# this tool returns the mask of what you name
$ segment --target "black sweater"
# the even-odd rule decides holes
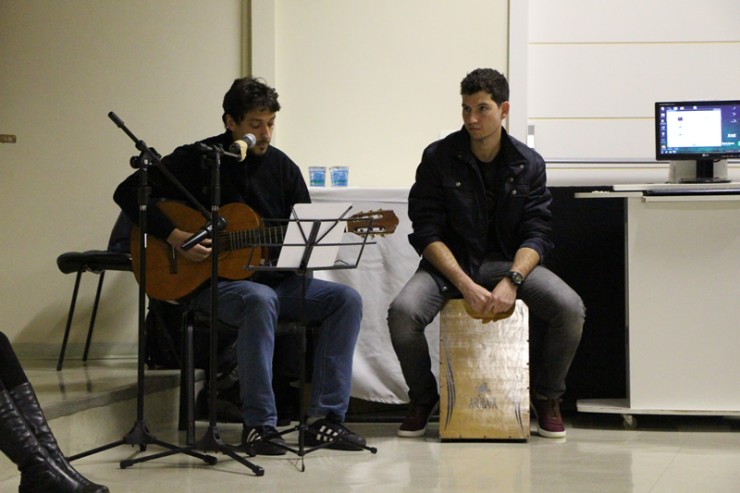
[[[220,164],[221,206],[234,202],[245,203],[264,219],[288,219],[294,204],[310,202],[310,195],[299,168],[285,153],[271,146],[263,156],[248,155],[246,160],[241,163],[234,158],[223,156]],[[202,163],[203,152],[199,148],[198,143],[180,146],[171,154],[161,159],[164,165],[207,210],[211,210],[211,167]],[[194,208],[183,193],[172,183],[158,167],[152,166],[149,170],[150,200],[147,217],[148,233],[164,241],[174,229],[172,221],[152,205],[162,198],[181,201]],[[137,171],[123,181],[114,192],[114,200],[131,220],[138,224],[138,198],[139,177]],[[227,149],[233,140],[229,132],[200,141],[209,146],[219,145]]]

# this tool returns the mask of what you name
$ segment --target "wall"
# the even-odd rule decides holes
[[[736,28],[740,14],[740,2],[733,0],[694,0],[677,3],[670,0],[627,0],[619,2],[594,2],[586,0],[529,0],[526,14],[528,34],[526,74],[514,73],[527,81],[527,122],[535,126],[535,146],[549,162],[551,184],[643,182],[664,181],[667,177],[667,165],[655,163],[654,156],[653,104],[657,101],[739,98],[740,64],[734,62],[740,55],[740,31]],[[729,175],[740,180],[740,163],[733,163]],[[586,161],[581,164],[554,164],[555,160]],[[621,164],[594,164],[599,160],[622,160]],[[512,20],[512,25],[524,25],[521,16]]]
[[[276,124],[275,144],[287,151],[305,171],[312,165],[346,165],[350,167],[350,185],[396,187],[410,186],[424,147],[444,133],[461,127],[459,84],[466,73],[479,66],[493,66],[507,73],[508,2],[504,0],[468,0],[453,2],[446,0],[363,0],[349,1],[327,0],[253,0],[253,73],[275,84],[283,105]]]
[[[659,99],[737,97],[739,36],[734,24],[740,16],[740,4],[733,0],[624,2],[465,0],[351,0],[219,0],[206,3],[195,0],[67,0],[1,0],[0,5],[0,133],[18,134],[18,144],[0,144],[0,246],[5,255],[0,283],[1,329],[37,353],[53,354],[58,348],[74,278],[58,272],[54,259],[64,251],[103,247],[118,210],[110,198],[114,187],[130,171],[126,162],[136,151],[131,141],[105,117],[113,109],[140,138],[164,153],[180,143],[220,131],[220,101],[228,82],[239,75],[247,56],[241,56],[243,5],[252,4],[251,70],[277,85],[284,107],[278,121],[276,144],[290,153],[301,166],[349,164],[352,186],[409,186],[423,147],[445,131],[460,127],[458,83],[474,66],[496,66],[506,72],[512,84],[511,133],[525,139],[527,123],[536,125],[536,147],[549,159],[642,159],[617,165],[550,163],[551,185],[664,180],[665,168],[652,162],[652,102]],[[136,285],[129,274],[109,275],[95,340],[99,354],[130,354],[135,334]],[[85,279],[73,343],[81,344],[96,279]],[[730,175],[740,179],[736,163]]]
[[[3,273],[0,279],[0,329],[7,333],[21,352],[31,352],[36,356],[55,356],[61,340],[74,276],[59,273],[54,259],[65,251],[104,248],[118,210],[111,197],[115,186],[133,170],[128,166],[129,157],[138,153],[133,142],[106,117],[113,109],[137,137],[165,154],[178,144],[222,131],[220,101],[231,80],[240,75],[241,0],[222,0],[205,3],[198,0],[76,0],[51,2],[46,0],[4,0],[0,2],[0,133],[17,135],[17,144],[0,144],[0,249],[3,253]],[[98,317],[93,356],[135,353],[137,285],[130,274],[110,273],[106,280],[103,305]],[[76,358],[84,337],[97,278],[85,275],[70,354]]]

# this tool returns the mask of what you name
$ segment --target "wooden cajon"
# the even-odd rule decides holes
[[[507,318],[493,322],[470,317],[462,300],[450,300],[440,313],[440,403],[439,432],[441,440],[475,439],[480,440],[527,440],[530,435],[529,361],[528,332],[528,308],[521,300],[517,300],[513,314]]]

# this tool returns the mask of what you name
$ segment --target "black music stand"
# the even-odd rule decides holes
[[[166,452],[151,455],[145,458],[147,460],[179,453],[183,453],[202,460],[211,465],[217,462],[217,458],[190,450],[159,440],[149,431],[144,419],[145,375],[144,371],[145,359],[146,324],[145,319],[146,291],[146,251],[147,207],[149,199],[148,169],[150,165],[160,162],[160,157],[156,151],[137,138],[114,113],[110,112],[107,116],[136,143],[136,147],[140,152],[139,156],[131,159],[131,166],[138,168],[139,180],[139,191],[138,195],[139,211],[139,251],[141,252],[139,289],[138,350],[137,381],[137,415],[133,427],[122,439],[69,457],[67,460],[71,461],[101,452],[120,445],[138,445],[141,451],[145,451],[149,443],[170,449]],[[120,463],[120,468],[126,468],[134,462],[125,460]]]
[[[352,205],[338,203],[336,204],[295,204],[287,229],[284,241],[280,243],[253,243],[254,248],[282,247],[277,266],[251,265],[250,261],[244,268],[251,271],[293,272],[302,277],[302,308],[304,329],[307,322],[305,315],[305,300],[307,277],[315,270],[333,270],[357,268],[365,247],[369,243],[368,238],[372,233],[361,234],[362,241],[341,243],[341,236],[345,227],[339,225],[356,219],[346,217]],[[312,447],[305,447],[305,433],[312,433],[306,422],[306,405],[304,396],[306,376],[306,358],[307,346],[305,329],[300,337],[299,371],[299,421],[297,425],[279,432],[279,437],[298,430],[298,448],[271,442],[300,457],[300,471],[305,471],[304,457],[308,454],[345,439],[338,437]],[[342,246],[360,246],[355,262],[337,264],[335,260],[338,248]],[[373,216],[359,221],[367,221],[367,227],[361,230],[372,231]],[[356,446],[375,454],[377,448],[366,446]],[[325,210],[316,211],[317,206],[334,209],[330,213]],[[332,214],[332,218],[321,218],[322,214]]]

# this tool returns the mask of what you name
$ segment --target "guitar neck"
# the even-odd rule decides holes
[[[259,247],[271,244],[279,245],[283,243],[287,226],[273,226],[254,229],[220,233],[219,236],[222,242],[222,246],[227,250],[237,250],[247,248]]]

